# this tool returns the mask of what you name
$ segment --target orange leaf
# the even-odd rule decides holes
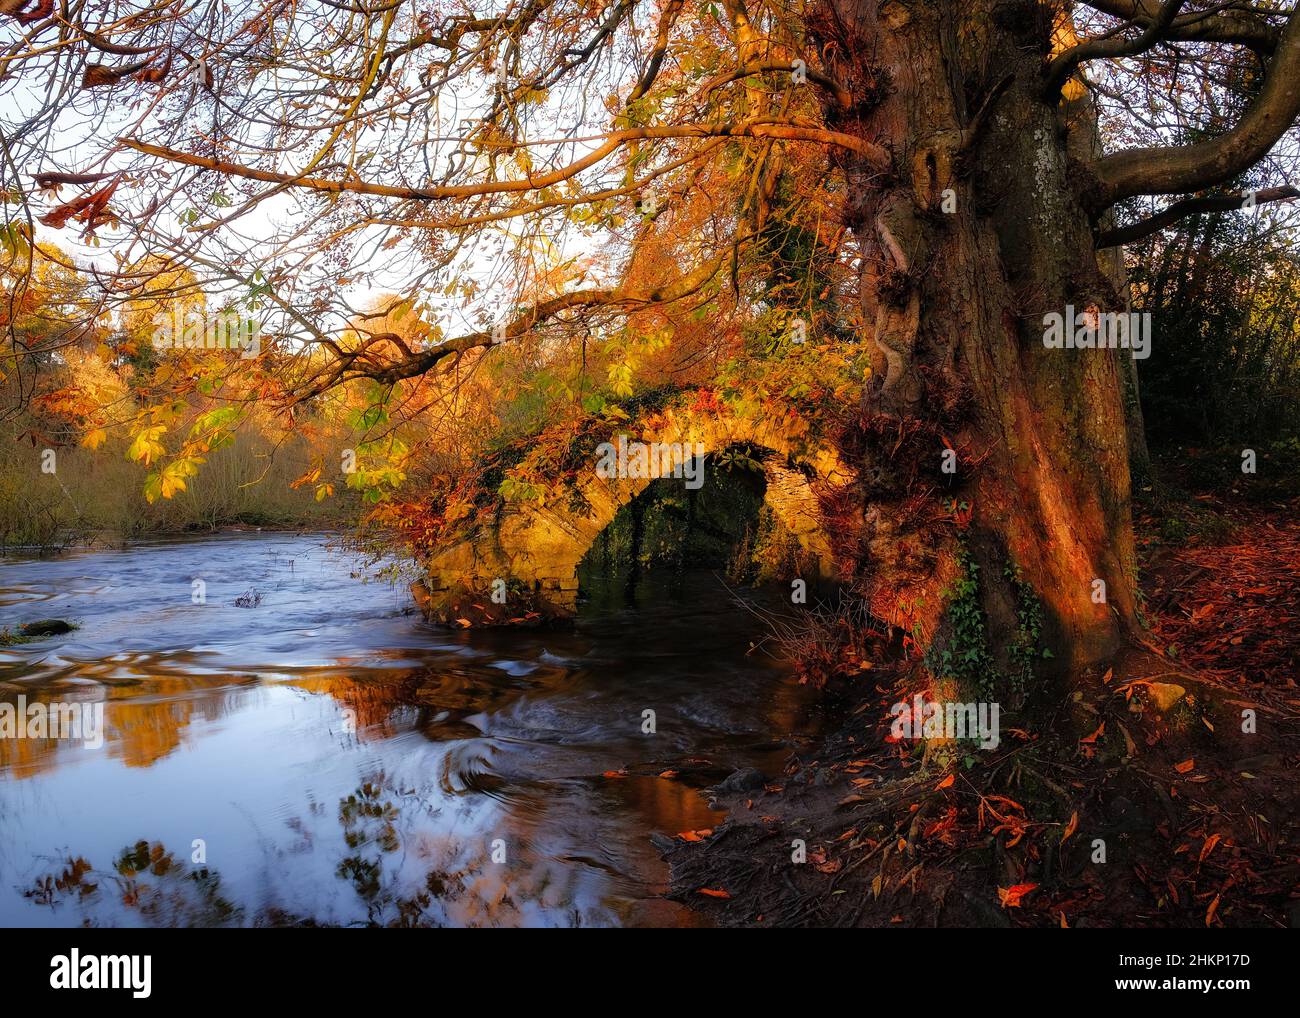
[[[731,895],[726,890],[707,888],[699,888],[697,893],[707,896],[720,899],[730,899]]]
[[[1036,889],[1039,885],[1035,883],[1025,883],[1015,885],[1008,889],[997,888],[1000,901],[1004,908],[1020,907],[1022,898]]]
[[[952,786],[955,781],[955,777],[953,774],[949,774],[936,786],[936,790],[941,790]]]
[[[1207,838],[1203,846],[1198,859],[1198,863],[1203,862],[1221,839],[1221,835],[1216,833]]]
[[[1220,901],[1220,895],[1217,893],[1207,910],[1205,918],[1205,924],[1207,927],[1211,925],[1215,917]]]
[[[1105,726],[1104,720],[1099,726],[1097,730],[1090,735],[1079,740],[1083,744],[1093,744],[1103,734]]]
[[[664,770],[657,776],[664,779],[669,779],[676,778],[679,772],[674,770]]]
[[[1078,819],[1077,811],[1073,812],[1070,820],[1059,842],[1062,844],[1076,832]]]
[[[1194,758],[1189,758],[1189,759],[1180,763],[1176,764],[1174,769],[1181,774],[1185,774],[1191,771],[1195,766]]]

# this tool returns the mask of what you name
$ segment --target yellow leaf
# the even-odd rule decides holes
[[[95,428],[86,433],[83,437],[81,443],[84,447],[95,450],[107,440],[107,434],[105,430],[100,428]]]

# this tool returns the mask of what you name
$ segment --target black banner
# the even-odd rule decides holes
[[[746,944],[744,953],[718,942],[664,950],[624,936],[581,942],[485,943],[482,938],[387,934],[380,941],[344,931],[296,931],[292,934],[99,929],[70,931],[22,931],[6,949],[7,998],[55,1003],[112,1001],[124,1007],[259,1003],[383,1004],[395,992],[463,992],[483,976],[493,1009],[519,994],[520,1003],[546,1007],[540,990],[549,980],[579,991],[589,1004],[616,991],[611,978],[680,990],[682,983],[709,991],[724,981],[767,996],[774,980],[798,994],[843,984],[846,972],[857,972],[874,1005],[991,1005],[1060,1000],[1076,1005],[1128,997],[1159,998],[1179,1008],[1196,999],[1227,1008],[1247,997],[1280,993],[1294,982],[1294,946],[1271,931],[1091,931],[990,935],[984,930],[878,931],[831,940],[806,931]],[[573,977],[598,972],[582,991]]]

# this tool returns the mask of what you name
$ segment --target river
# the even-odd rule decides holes
[[[709,809],[701,790],[737,768],[754,765],[773,777],[792,747],[820,731],[817,700],[778,659],[749,646],[764,637],[764,625],[707,572],[645,586],[635,604],[606,598],[568,629],[447,631],[414,614],[406,586],[368,577],[360,561],[322,535],[243,533],[0,561],[0,626],[57,617],[79,625],[71,634],[0,649],[0,702],[103,704],[103,740],[0,737],[0,926],[420,925],[440,926],[587,926],[700,925],[700,915],[663,897],[668,873],[649,837],[717,826],[724,815]],[[205,603],[194,603],[194,579],[202,579]]]

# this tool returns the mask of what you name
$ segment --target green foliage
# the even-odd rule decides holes
[[[947,600],[946,615],[952,631],[950,639],[943,642],[936,640],[926,654],[926,667],[937,676],[954,678],[962,691],[977,692],[983,700],[995,700],[999,686],[999,675],[989,650],[985,612],[980,602],[980,567],[965,547],[960,547],[957,556],[961,572],[943,594]]]
[[[977,693],[982,699],[992,701],[1010,693],[1022,698],[1032,686],[1037,663],[1052,657],[1051,651],[1042,646],[1043,612],[1041,602],[1029,584],[1023,580],[1019,568],[1009,560],[1003,567],[1003,578],[1013,590],[1016,598],[1017,627],[1014,635],[1006,646],[1009,674],[1005,674],[997,667],[990,647],[986,615],[981,603],[980,567],[966,547],[961,546],[957,555],[961,573],[945,592],[951,636],[941,647],[938,640],[927,653],[925,664],[934,675],[956,679],[961,690]]]
[[[1009,658],[1011,667],[1010,682],[1016,693],[1023,697],[1031,687],[1035,674],[1035,666],[1040,660],[1049,659],[1053,656],[1049,648],[1041,646],[1043,623],[1042,605],[1031,585],[1023,580],[1019,567],[1009,560],[1004,567],[1004,577],[1012,586],[1016,594],[1017,608],[1017,630],[1009,648]]]

